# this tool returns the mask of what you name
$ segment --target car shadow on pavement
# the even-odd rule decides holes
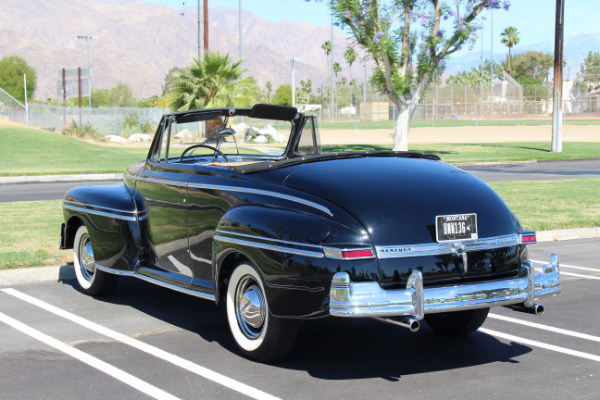
[[[406,329],[371,319],[348,319],[331,317],[317,320],[303,321],[295,347],[286,359],[272,363],[270,367],[305,371],[314,378],[326,380],[345,380],[375,378],[396,381],[407,375],[456,369],[494,363],[518,363],[517,358],[532,351],[529,347],[514,343],[506,344],[487,334],[480,332],[464,337],[446,337],[436,334],[424,322],[419,332],[412,333]],[[211,302],[180,293],[133,278],[121,277],[114,292],[110,296],[96,297],[97,301],[132,307],[150,316],[200,336],[199,340],[217,344],[229,352],[240,355],[230,333],[226,318],[224,305],[216,306]],[[61,282],[81,292],[76,281],[72,279],[66,279]]]

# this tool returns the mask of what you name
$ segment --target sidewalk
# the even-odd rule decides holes
[[[22,176],[0,177],[0,184],[34,183],[47,182],[63,182],[86,181],[118,180],[123,178],[123,173],[107,173],[105,174],[88,174],[66,175],[53,175],[31,176]]]

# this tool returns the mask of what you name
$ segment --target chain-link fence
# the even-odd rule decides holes
[[[487,85],[462,85],[433,83],[426,91],[412,117],[413,120],[431,121],[431,126],[442,125],[439,121],[448,120],[471,120],[477,122],[483,120],[511,120],[518,124],[520,119],[551,119],[553,107],[551,84],[529,85],[520,85],[507,75],[501,80],[497,80]],[[12,120],[33,126],[59,132],[75,123],[79,125],[89,124],[101,135],[127,136],[135,131],[136,126],[149,128],[152,132],[163,114],[169,112],[167,108],[83,108],[54,106],[30,103],[26,113],[25,106],[0,89],[0,114]],[[366,121],[395,121],[398,115],[398,110],[385,95],[377,93],[370,88],[353,87],[352,92],[347,88],[340,89],[332,107],[326,102],[319,104],[299,105],[300,110],[318,114],[321,121],[355,122]],[[600,96],[590,96],[586,94],[578,94],[570,90],[563,95],[563,108],[564,118],[600,118]]]
[[[24,107],[0,110],[1,114],[14,121],[49,130],[58,132],[74,123],[81,126],[89,123],[101,135],[109,135],[124,136],[125,130],[129,133],[140,133],[142,132],[132,132],[132,125],[135,131],[135,125],[139,125],[140,128],[150,126],[153,132],[163,114],[170,111],[164,108],[85,108],[52,106],[40,104],[29,103],[27,113]]]

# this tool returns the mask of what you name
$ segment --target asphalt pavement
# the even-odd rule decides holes
[[[240,355],[229,332],[223,307],[216,307],[213,303],[175,292],[132,278],[120,278],[114,293],[110,296],[94,298],[81,293],[72,277],[55,276],[53,281],[15,285],[0,283],[0,398],[89,399],[131,399],[148,398],[181,399],[214,398],[225,399],[352,399],[367,398],[388,399],[507,399],[596,399],[600,390],[600,341],[597,317],[597,296],[600,277],[600,239],[533,244],[528,252],[538,267],[549,260],[550,252],[557,252],[561,258],[562,294],[541,300],[546,312],[540,316],[516,312],[502,307],[493,308],[482,328],[468,337],[450,338],[437,335],[424,324],[419,332],[413,333],[403,328],[370,319],[331,318],[304,322],[295,347],[287,359],[275,363],[263,364],[250,361]]]

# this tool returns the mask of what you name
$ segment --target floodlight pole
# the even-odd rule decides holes
[[[563,64],[563,39],[564,17],[564,0],[556,0],[556,7],[555,34],[554,74],[553,91],[553,114],[552,137],[552,152],[562,152],[562,128],[563,124],[562,115],[562,108]]]
[[[88,89],[89,91],[88,102],[88,106],[91,110],[91,80],[89,76],[91,76],[90,57],[89,39],[97,39],[99,38],[91,35],[78,35],[77,38],[80,39],[85,39],[86,41],[87,48],[88,66],[88,74],[89,74],[88,79],[89,85]]]
[[[285,61],[288,62],[292,64],[292,107],[295,107],[295,63],[301,61],[301,57],[295,57],[289,56],[285,58]]]

